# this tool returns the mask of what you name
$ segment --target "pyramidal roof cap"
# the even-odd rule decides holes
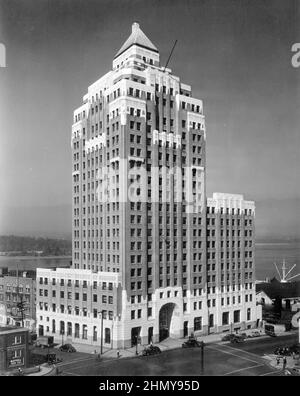
[[[133,45],[137,45],[141,47],[145,48],[158,53],[158,50],[145,34],[143,32],[140,28],[138,23],[134,22],[132,25],[132,33],[115,56],[115,58],[117,57],[130,47]]]

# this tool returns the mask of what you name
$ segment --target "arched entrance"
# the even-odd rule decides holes
[[[169,337],[174,337],[179,336],[180,332],[180,314],[178,306],[174,303],[167,303],[161,307],[159,314],[159,342]]]

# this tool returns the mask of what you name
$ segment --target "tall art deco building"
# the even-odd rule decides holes
[[[81,106],[75,110],[72,129],[73,183],[73,258],[72,269],[38,270],[38,324],[40,334],[52,334],[58,338],[64,336],[71,341],[98,345],[102,336],[105,344],[114,347],[126,347],[139,342],[143,343],[156,342],[167,337],[180,337],[193,333],[199,334],[255,325],[256,320],[255,305],[253,247],[254,234],[253,227],[254,204],[243,200],[242,196],[216,194],[207,204],[205,187],[206,161],[206,131],[202,100],[193,97],[191,87],[184,83],[167,68],[162,67],[158,50],[135,22],[130,36],[114,57],[111,70],[89,87]],[[249,277],[245,282],[245,241],[247,241],[247,255],[251,253],[251,269]],[[251,227],[251,236],[246,238],[244,233],[245,209],[249,215],[247,229]],[[248,293],[252,301],[245,305],[245,297]]]

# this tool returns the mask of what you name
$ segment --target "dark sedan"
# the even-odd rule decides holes
[[[145,348],[142,353],[143,356],[147,356],[160,354],[161,352],[160,348],[156,346],[152,345],[149,345],[151,346]]]
[[[182,344],[182,348],[190,348],[201,347],[205,344],[201,341],[199,341],[194,338],[191,338],[189,339]]]
[[[65,345],[61,345],[59,348],[60,351],[63,352],[73,353],[77,351],[76,350],[71,344],[64,344]]]
[[[232,341],[230,340],[236,337],[236,335],[231,333],[230,334],[226,334],[226,335],[222,337],[221,341]]]
[[[230,342],[234,344],[235,343],[241,343],[245,341],[245,338],[241,336],[237,335],[236,335],[232,338],[231,338]]]

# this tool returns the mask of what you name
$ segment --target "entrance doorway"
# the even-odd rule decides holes
[[[188,321],[184,321],[183,335],[185,338],[188,334]]]
[[[163,341],[165,339],[169,337],[178,336],[179,338],[180,332],[180,312],[178,306],[174,303],[167,303],[161,307],[159,314],[159,341]]]
[[[44,336],[44,329],[43,325],[39,325],[38,331],[38,335],[40,336]]]
[[[214,316],[215,315],[211,314],[209,316],[209,326],[210,328],[214,327]]]
[[[131,345],[132,347],[137,345],[140,341],[140,337],[141,327],[135,327],[131,329]]]
[[[149,327],[148,330],[148,344],[151,344],[153,341],[153,327]]]

